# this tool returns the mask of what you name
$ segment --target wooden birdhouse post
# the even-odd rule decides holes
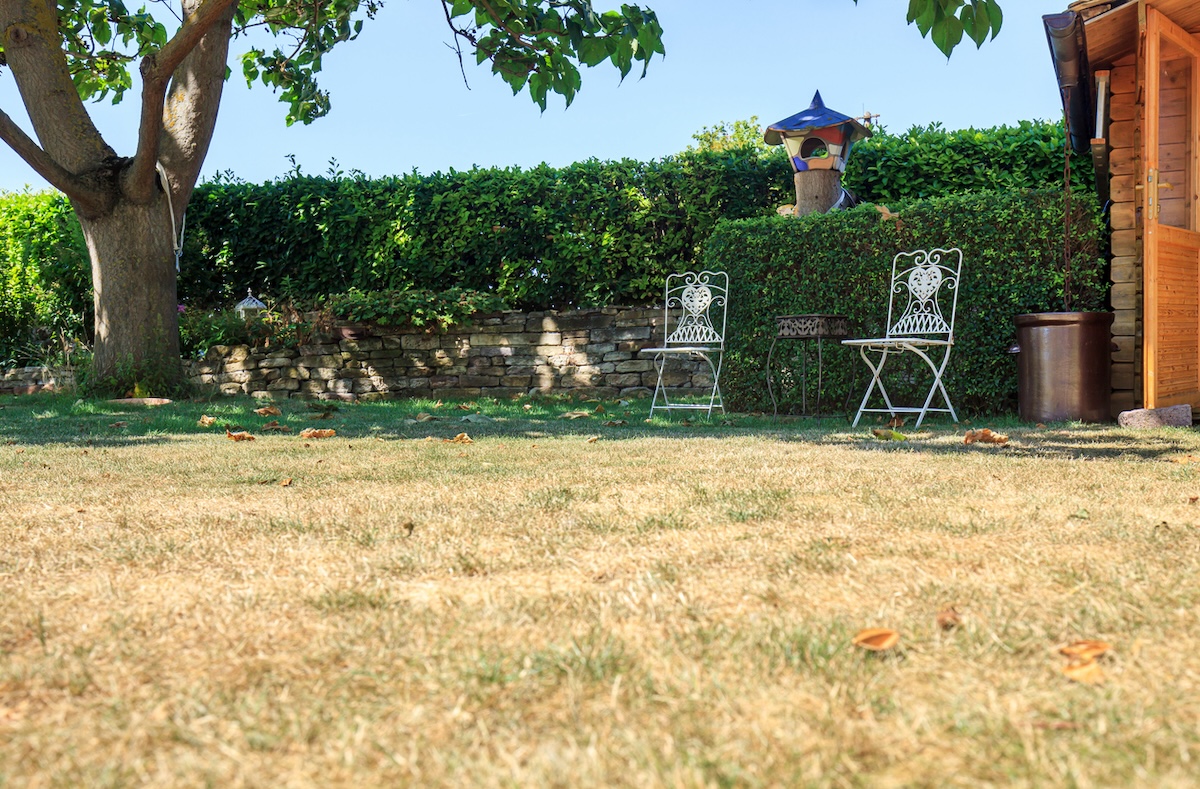
[[[871,136],[872,132],[859,121],[826,107],[818,90],[808,109],[769,126],[763,137],[768,145],[784,145],[794,170],[794,182],[796,195],[795,214],[801,216],[816,212],[827,212],[839,206],[847,197],[841,185],[841,177],[854,142]]]

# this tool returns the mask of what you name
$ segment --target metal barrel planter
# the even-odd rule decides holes
[[[1106,312],[1056,312],[1016,315],[1018,378],[1018,407],[1020,420],[1030,422],[1072,421],[1103,422],[1111,421],[1111,327],[1115,316]]]

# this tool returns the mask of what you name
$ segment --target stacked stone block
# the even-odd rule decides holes
[[[636,396],[651,391],[657,378],[651,358],[638,356],[641,349],[662,343],[662,309],[610,307],[566,312],[503,313],[478,317],[474,323],[436,334],[413,329],[378,330],[367,339],[339,340],[333,335],[321,335],[295,349],[252,349],[246,346],[216,346],[188,371],[193,383],[215,387],[225,394],[272,398],[375,400],[402,397],[512,397],[529,393],[573,392],[595,396]],[[666,382],[672,386],[701,390],[711,386],[711,372],[702,361],[669,362]]]
[[[44,367],[24,367],[5,370],[0,373],[0,395],[19,394],[31,394],[43,391],[64,391],[73,388],[75,383],[73,370]]]

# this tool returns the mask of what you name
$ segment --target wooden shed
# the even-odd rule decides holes
[[[1078,70],[1078,88],[1063,90],[1075,150],[1091,150],[1101,201],[1111,200],[1111,306],[1114,313],[1113,410],[1185,404],[1200,408],[1200,2],[1196,0],[1079,0],[1063,14],[1045,18],[1061,87],[1064,71]]]

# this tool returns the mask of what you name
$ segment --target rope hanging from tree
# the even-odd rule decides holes
[[[183,242],[186,225],[186,210],[181,218],[181,222],[177,231],[176,226],[170,187],[165,168],[160,160],[155,165],[167,198],[172,230],[172,243],[175,259],[176,272],[180,274],[181,266],[181,258],[183,251]]]

